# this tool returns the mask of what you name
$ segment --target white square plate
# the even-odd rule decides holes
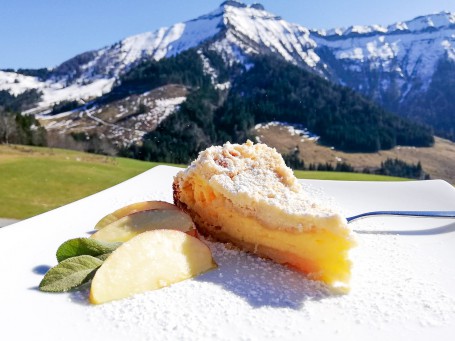
[[[64,294],[48,294],[37,291],[37,287],[45,271],[56,264],[55,253],[59,245],[67,239],[88,236],[96,222],[104,215],[124,205],[139,201],[156,199],[172,201],[172,180],[178,168],[160,166],[107,190],[42,215],[0,229],[0,334],[2,340],[96,340],[186,339],[209,340],[264,339],[301,340],[308,336],[313,339],[400,340],[452,339],[455,331],[455,221],[446,219],[386,218],[375,217],[352,223],[357,232],[358,246],[353,252],[354,263],[351,292],[346,295],[334,295],[323,285],[284,267],[235,250],[227,250],[222,244],[210,243],[215,258],[219,265],[218,269],[193,279],[159,290],[138,295],[132,298],[96,306],[87,303],[88,289]],[[348,216],[372,210],[455,210],[455,189],[443,180],[412,182],[363,182],[303,181],[314,187],[319,188],[335,199]]]

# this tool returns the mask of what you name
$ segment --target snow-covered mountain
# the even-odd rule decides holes
[[[219,8],[208,14],[186,22],[129,37],[102,49],[81,54],[63,63],[52,70],[47,80],[40,80],[35,77],[20,75],[13,72],[0,71],[0,90],[7,90],[14,94],[18,94],[28,89],[34,88],[42,91],[43,97],[39,107],[44,109],[53,103],[64,100],[85,99],[99,96],[103,93],[109,92],[120,75],[144,60],[151,59],[158,60],[175,55],[188,49],[210,41],[211,48],[221,53],[227,62],[243,62],[248,55],[262,53],[278,54],[286,60],[297,64],[315,68],[319,62],[319,57],[314,53],[315,43],[310,37],[310,31],[302,26],[291,24],[268,12],[260,5],[247,5],[234,1],[225,1]]]
[[[352,26],[346,29],[341,29],[312,31],[310,36],[317,44],[315,51],[327,67],[329,78],[368,96],[389,110],[433,127],[437,134],[455,140],[455,102],[451,88],[453,87],[452,80],[455,76],[455,13],[443,12],[419,17],[412,20],[393,24],[387,27],[379,26]]]
[[[311,36],[318,46],[317,51],[322,59],[331,67],[332,76],[340,82],[369,95],[378,100],[393,87],[399,91],[400,101],[403,101],[410,90],[418,82],[422,91],[426,91],[441,59],[447,59],[455,61],[455,13],[442,12],[437,14],[419,17],[409,21],[401,22],[385,27],[377,25],[371,26],[354,26],[344,29],[339,29],[312,31]]]
[[[193,20],[126,38],[110,46],[81,54],[52,69],[45,79],[0,70],[0,90],[6,90],[16,95],[28,89],[37,89],[42,92],[41,102],[30,112],[44,112],[55,103],[70,100],[88,100],[109,92],[123,74],[145,60],[159,60],[204,44],[211,50],[218,52],[228,64],[239,62],[248,66],[250,55],[275,55],[284,60],[314,72],[337,83],[348,86],[372,98],[389,109],[411,117],[415,99],[430,90],[435,74],[441,73],[441,62],[455,62],[455,13],[444,12],[421,17],[387,26],[354,26],[329,30],[310,30],[303,26],[290,23],[267,11],[259,4],[249,6],[236,1],[225,1],[214,11]],[[210,72],[209,64],[206,72]]]

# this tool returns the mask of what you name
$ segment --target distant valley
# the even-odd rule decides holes
[[[409,164],[416,164],[421,161],[425,172],[430,175],[431,179],[443,179],[455,185],[455,169],[453,166],[455,163],[455,143],[441,138],[436,138],[434,146],[430,147],[408,147],[398,146],[389,150],[381,151],[374,153],[346,153],[327,146],[321,146],[313,137],[303,134],[291,126],[284,124],[272,124],[255,128],[252,131],[259,141],[274,146],[278,151],[284,155],[288,155],[294,152],[298,147],[298,153],[301,159],[305,161],[306,165],[313,164],[323,164],[328,163],[335,165],[341,162],[345,162],[353,167],[356,171],[361,172],[365,169],[373,170],[380,168],[381,162],[385,162],[388,159],[397,159],[402,160]]]

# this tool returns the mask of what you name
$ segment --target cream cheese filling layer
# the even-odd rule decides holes
[[[282,254],[278,257],[274,257],[273,253],[263,255],[282,263],[286,263],[330,284],[338,282],[348,282],[351,263],[348,256],[348,251],[354,244],[349,232],[337,216],[325,217],[316,217],[302,216],[293,219],[298,223],[304,225],[305,229],[291,229],[275,224],[290,217],[282,212],[276,212],[280,216],[269,221],[257,218],[257,211],[235,206],[231,200],[212,188],[206,180],[194,175],[186,178],[182,188],[180,200],[199,216],[205,223],[214,227],[214,233],[229,235],[235,240],[254,245],[262,245],[270,249],[276,250]]]

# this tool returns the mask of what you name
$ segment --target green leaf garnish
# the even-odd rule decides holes
[[[61,262],[66,259],[82,255],[89,255],[95,257],[105,254],[113,252],[122,243],[113,243],[105,242],[89,238],[75,238],[77,239],[72,239],[65,242],[59,247],[56,254],[58,262]]]
[[[64,292],[70,290],[90,281],[93,277],[96,271],[103,263],[103,261],[97,258],[87,255],[81,255],[64,260],[48,271],[42,280],[39,286],[41,291],[50,292]]]

